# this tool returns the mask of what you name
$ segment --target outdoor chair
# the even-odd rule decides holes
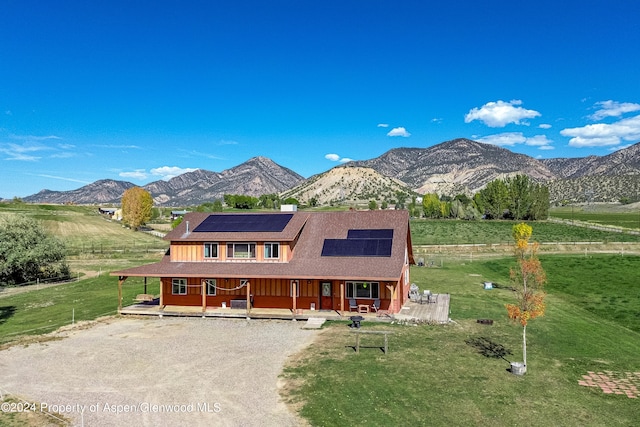
[[[355,299],[351,298],[350,300],[349,298],[349,310],[351,311],[355,310],[357,313],[358,309],[358,306]]]
[[[373,311],[377,313],[380,307],[380,299],[374,299],[374,300],[371,307]]]

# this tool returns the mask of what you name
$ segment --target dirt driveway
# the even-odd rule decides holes
[[[36,409],[57,410],[73,420],[74,425],[95,426],[141,425],[146,426],[298,426],[303,422],[289,411],[278,395],[278,378],[287,357],[297,352],[312,342],[318,331],[301,329],[303,322],[281,321],[184,318],[114,318],[85,329],[60,333],[65,339],[27,346],[16,346],[0,352],[0,392],[9,393],[37,402]]]

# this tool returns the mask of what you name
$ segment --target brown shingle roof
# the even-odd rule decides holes
[[[163,277],[206,277],[257,278],[338,279],[396,281],[401,277],[406,253],[412,263],[413,257],[409,232],[409,217],[407,211],[376,211],[321,212],[313,213],[296,212],[290,222],[281,233],[233,233],[233,238],[229,238],[229,233],[191,233],[184,237],[186,227],[177,228],[166,237],[176,241],[292,241],[299,236],[291,261],[287,263],[261,262],[170,262],[168,255],[159,263],[142,266],[111,273],[113,275]],[[391,257],[334,257],[321,256],[324,239],[345,239],[349,229],[394,229]],[[208,214],[195,213],[185,215],[185,221],[189,219],[191,227],[195,228]]]

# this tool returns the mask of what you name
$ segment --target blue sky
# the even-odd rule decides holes
[[[371,159],[395,147],[428,147],[460,136],[496,144],[537,158],[605,155],[640,140],[640,59],[639,2],[618,0],[512,1],[279,1],[57,1],[3,0],[0,15],[0,197],[26,196],[43,189],[70,190],[102,178],[126,180],[141,185],[199,168],[222,172],[255,156],[266,156],[308,178],[349,159]]]

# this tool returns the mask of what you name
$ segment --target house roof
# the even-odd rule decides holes
[[[277,262],[171,262],[168,255],[161,262],[111,273],[120,276],[183,277],[267,278],[359,280],[380,281],[397,281],[401,276],[406,255],[413,264],[408,211],[383,210],[378,211],[316,212],[288,212],[292,217],[281,232],[236,233],[222,232],[187,232],[186,220],[190,230],[195,229],[210,214],[202,213],[188,213],[182,224],[165,237],[173,242],[220,241],[296,241],[290,261],[285,263]],[[322,256],[325,239],[347,239],[349,230],[393,230],[390,256]]]
[[[220,216],[253,216],[256,214],[250,213],[217,213],[213,214],[209,213],[191,212],[184,215],[183,220],[178,226],[164,237],[164,240],[189,242],[190,241],[223,241],[227,242],[240,241],[276,241],[291,242],[297,237],[309,214],[301,212],[277,212],[271,213],[268,215],[284,215],[292,217],[282,231],[250,232],[198,232],[194,231],[211,215]]]

